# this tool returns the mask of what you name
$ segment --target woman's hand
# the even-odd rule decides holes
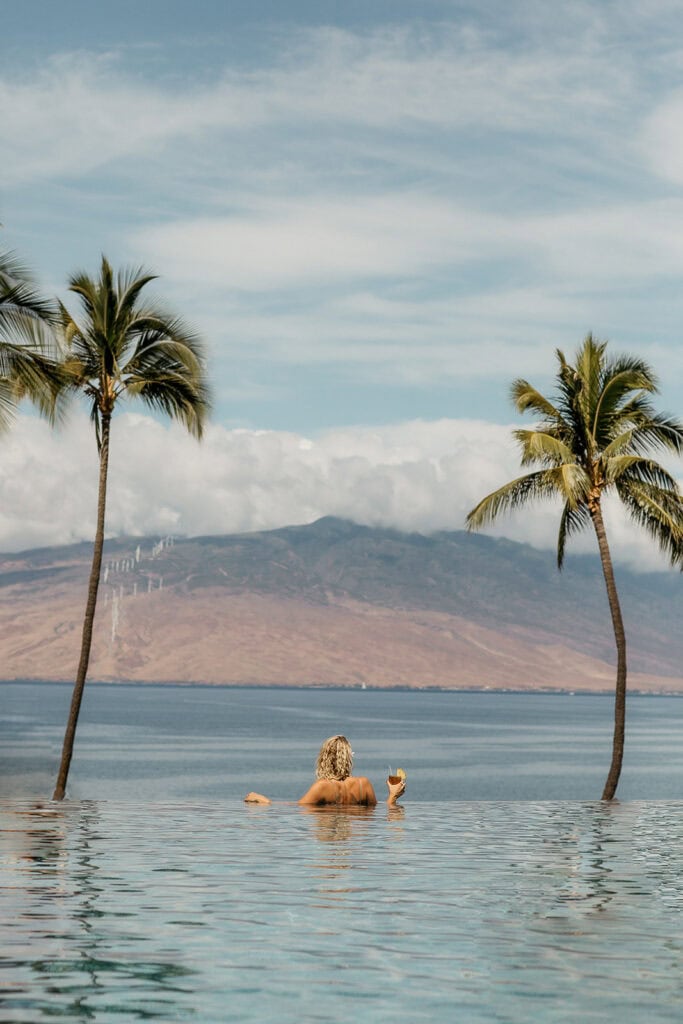
[[[398,798],[404,794],[406,787],[406,783],[405,778],[393,783],[388,777],[387,784],[389,791],[389,796],[386,802],[390,805],[395,804]]]
[[[244,802],[248,803],[265,804],[271,804],[271,800],[265,796],[255,792],[249,792],[244,799]]]

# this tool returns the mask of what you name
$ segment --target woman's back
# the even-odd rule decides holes
[[[377,804],[376,794],[370,781],[365,777],[349,776],[342,780],[336,779],[318,779],[297,803],[320,806],[335,804],[345,806],[354,805],[373,806]]]

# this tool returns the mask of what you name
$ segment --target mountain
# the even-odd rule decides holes
[[[513,542],[460,532],[441,532],[429,536],[361,526],[329,516],[309,525],[258,533],[159,541],[128,537],[107,542],[90,673],[92,680],[371,686],[611,689],[614,681],[614,641],[598,558],[569,556],[562,574],[556,570],[553,554]],[[72,680],[77,660],[91,546],[78,544],[0,556],[0,679]],[[631,688],[683,692],[683,637],[681,633],[681,579],[677,572],[638,575],[618,567],[617,575],[627,631]]]

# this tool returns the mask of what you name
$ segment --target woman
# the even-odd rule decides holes
[[[353,752],[347,739],[340,734],[326,740],[321,747],[316,764],[316,781],[304,795],[297,802],[302,805],[317,806],[337,805],[358,806],[376,806],[377,800],[373,786],[366,777],[351,775],[353,760]],[[405,791],[405,780],[401,779],[395,783],[387,780],[389,792],[387,804],[392,807]],[[245,798],[246,803],[271,804],[271,799],[251,791]]]

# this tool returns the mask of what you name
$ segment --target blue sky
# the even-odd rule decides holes
[[[516,469],[509,447],[492,464],[490,452],[513,417],[507,399],[509,382],[519,374],[548,389],[557,345],[571,352],[587,331],[647,358],[662,378],[661,407],[678,414],[683,404],[681,343],[683,240],[683,31],[680,3],[426,2],[126,2],[109,5],[27,2],[4,11],[0,56],[0,214],[2,247],[16,249],[32,265],[46,289],[63,293],[69,272],[96,269],[101,251],[115,263],[141,263],[159,273],[158,292],[206,336],[215,388],[215,430],[230,438],[321,451],[332,437],[346,439],[338,457],[368,464],[368,482],[357,493],[359,518],[421,528],[460,526],[467,505]],[[407,517],[396,479],[378,494],[378,471],[395,466],[431,468],[436,482],[461,480],[457,493],[408,484],[419,511]],[[287,515],[302,520],[348,505],[324,491],[338,467],[321,456],[317,483]],[[225,519],[225,529],[281,524],[283,503],[269,494],[261,509]],[[11,441],[16,465],[25,465],[36,427],[23,416]],[[551,532],[511,523],[506,532],[551,543]],[[239,481],[254,493],[267,492],[271,469]],[[200,529],[196,515],[170,508],[178,531]],[[0,545],[16,545],[30,535],[0,525]],[[466,459],[443,468],[449,451]],[[154,522],[127,522],[129,528],[152,529]],[[298,485],[308,471],[291,469]]]

